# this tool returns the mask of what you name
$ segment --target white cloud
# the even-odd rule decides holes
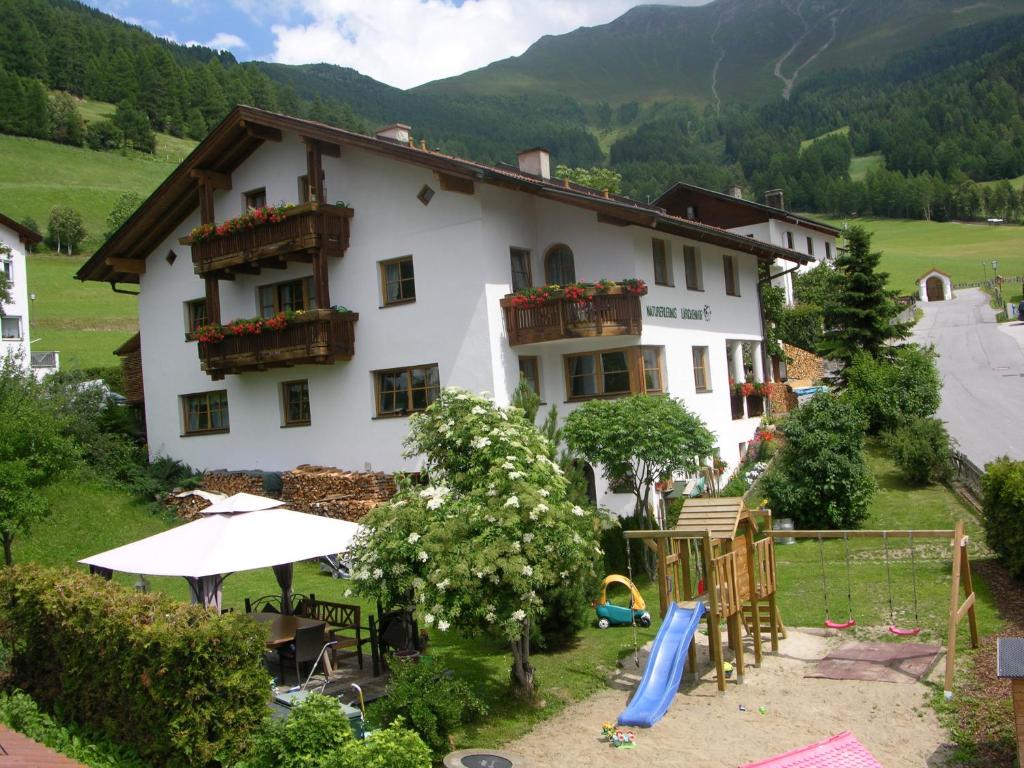
[[[235,34],[223,32],[218,32],[211,40],[206,43],[206,46],[215,50],[227,50],[240,48],[244,48],[248,45],[242,38]]]
[[[292,64],[323,62],[351,67],[378,80],[404,89],[440,78],[452,76],[522,52],[544,34],[562,34],[578,27],[607,23],[639,2],[633,0],[466,0],[458,7],[449,0],[379,0],[371,3],[364,0],[293,0],[310,21],[297,25],[277,24],[271,27],[275,40],[274,61]],[[667,0],[675,4],[698,5],[708,0]]]

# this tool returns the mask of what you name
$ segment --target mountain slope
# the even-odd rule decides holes
[[[638,6],[608,24],[576,30],[563,35],[543,37],[522,54],[455,77],[432,82],[415,89],[419,93],[474,96],[531,93],[561,94],[587,104],[687,100],[702,103],[714,101],[713,88],[722,101],[765,102],[779,97],[795,79],[837,67],[881,64],[894,54],[914,48],[947,31],[1010,14],[1024,13],[1024,0],[901,0],[719,0],[699,7]]]

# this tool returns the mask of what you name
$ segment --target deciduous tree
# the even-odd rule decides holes
[[[485,633],[509,641],[513,658],[511,673],[514,690],[528,696],[534,694],[534,672],[530,659],[530,627],[546,612],[544,590],[562,582],[593,578],[592,557],[599,552],[595,517],[569,501],[561,469],[551,459],[552,448],[518,408],[501,409],[486,399],[458,389],[445,389],[424,413],[413,416],[405,444],[407,456],[420,456],[430,485],[415,485],[404,479],[392,501],[371,511],[353,547],[353,579],[359,592],[388,606],[415,605],[427,626],[472,634]]]

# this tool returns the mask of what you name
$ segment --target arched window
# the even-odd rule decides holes
[[[545,284],[567,285],[576,282],[573,254],[570,248],[562,243],[550,248],[546,253],[544,262],[545,270]]]

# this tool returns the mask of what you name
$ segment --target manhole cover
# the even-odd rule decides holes
[[[499,756],[487,754],[475,754],[462,757],[461,762],[465,768],[513,768],[513,763],[509,760]]]

